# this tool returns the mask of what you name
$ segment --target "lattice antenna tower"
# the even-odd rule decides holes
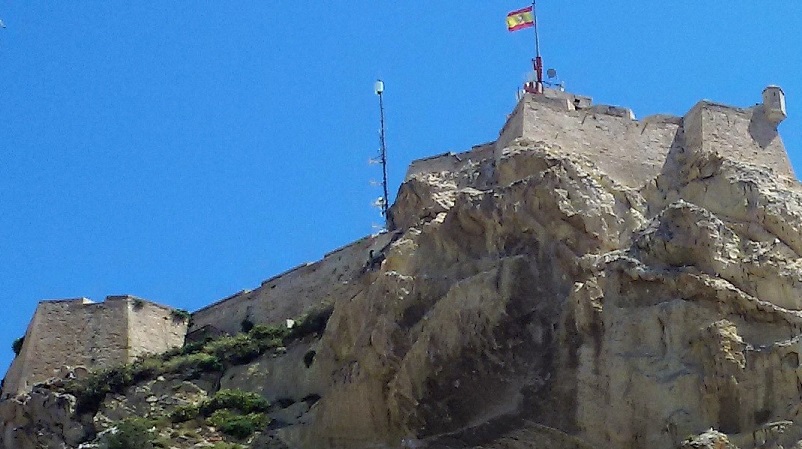
[[[387,224],[389,203],[388,194],[387,165],[386,134],[384,108],[383,102],[384,84],[380,79],[375,82],[374,89],[375,93],[378,97],[379,101],[380,123],[379,137],[380,143],[379,155],[376,161],[382,165],[382,183],[383,195],[374,202],[374,206],[380,208],[381,213],[385,220],[385,227]]]

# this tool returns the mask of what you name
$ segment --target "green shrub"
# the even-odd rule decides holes
[[[162,353],[158,356],[164,361],[167,361],[177,356],[185,354],[184,353],[184,347],[176,347]]]
[[[302,338],[308,335],[322,333],[326,326],[329,319],[333,312],[333,306],[329,305],[324,305],[307,312],[297,319],[291,330],[290,335],[291,338]]]
[[[223,370],[223,365],[215,355],[203,353],[196,353],[188,355],[177,356],[165,361],[160,357],[148,357],[134,362],[130,364],[107,369],[93,373],[85,379],[69,381],[64,387],[64,391],[76,397],[76,410],[79,414],[96,412],[100,404],[108,393],[123,393],[126,388],[136,383],[169,373],[174,373],[186,379],[192,379],[209,372],[219,372]]]
[[[77,401],[76,406],[76,412],[81,413],[92,412],[96,411],[98,407],[108,393],[122,393],[125,388],[133,383],[134,377],[134,370],[131,365],[126,365],[107,369],[95,373],[85,379],[69,382],[65,387],[66,392],[74,395]]]
[[[209,338],[202,341],[197,341],[188,343],[181,347],[174,348],[167,351],[161,354],[161,358],[166,361],[178,356],[192,354],[197,353],[202,351],[204,347],[211,339]]]
[[[12,349],[16,357],[20,354],[25,338],[24,336],[18,338],[13,341],[12,345]]]
[[[268,410],[269,406],[269,402],[257,394],[240,390],[236,390],[224,389],[219,391],[212,397],[204,401],[200,407],[200,412],[205,416],[210,416],[216,411],[223,409],[230,409],[237,410],[243,413],[264,412]]]
[[[264,413],[257,413],[239,414],[227,409],[222,409],[214,412],[208,421],[224,434],[240,439],[246,438],[253,434],[255,431],[259,430],[267,424],[268,420]]]
[[[133,383],[154,378],[166,372],[166,367],[164,362],[159,358],[149,357],[134,362],[130,365],[131,375],[131,379]]]
[[[194,353],[175,357],[165,362],[165,371],[179,374],[188,379],[197,378],[201,373],[215,372],[219,372],[223,370],[223,365],[218,357],[212,354],[204,353]]]
[[[182,355],[197,353],[202,351],[206,344],[213,340],[211,337],[207,337],[207,338],[201,341],[191,342],[183,346],[180,350]]]
[[[250,319],[246,318],[241,322],[241,330],[246,333],[250,331],[254,326],[254,324]]]
[[[210,342],[203,348],[204,352],[214,354],[221,360],[234,364],[242,364],[250,362],[263,353],[264,349],[256,341],[246,334],[238,334],[234,336],[226,336]]]
[[[251,337],[260,340],[279,340],[279,342],[290,335],[290,330],[283,326],[278,325],[276,326],[272,326],[261,324],[256,325],[248,332]]]
[[[195,404],[186,405],[180,406],[175,409],[170,413],[169,418],[173,423],[177,423],[189,421],[198,417],[200,413],[200,409],[199,405]]]
[[[170,312],[173,320],[177,321],[181,321],[189,323],[191,317],[191,313],[183,309],[174,309]]]
[[[119,422],[116,427],[116,432],[111,432],[106,435],[104,441],[106,449],[152,449],[156,447],[156,440],[151,429],[153,424],[148,420],[141,418],[129,418]]]

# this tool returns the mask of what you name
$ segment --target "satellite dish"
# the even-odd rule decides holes
[[[381,95],[383,93],[384,89],[384,85],[383,81],[379,80],[377,80],[374,87],[375,92],[377,95]]]
[[[546,73],[548,78],[552,79],[556,77],[557,76],[557,72],[555,69],[551,68],[549,68]]]

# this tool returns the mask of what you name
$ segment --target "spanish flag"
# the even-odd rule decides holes
[[[510,32],[516,31],[534,26],[535,24],[533,13],[533,7],[529,6],[509,13],[506,18],[507,27]]]

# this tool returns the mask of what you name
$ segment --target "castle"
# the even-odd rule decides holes
[[[58,375],[63,368],[80,366],[95,369],[118,365],[146,353],[158,353],[183,344],[187,328],[187,318],[173,309],[135,297],[127,296],[108,296],[104,302],[95,303],[85,298],[45,301],[39,303],[25,334],[21,348],[5,376],[1,398],[27,391],[32,385]]]
[[[144,353],[157,353],[183,344],[184,340],[208,332],[233,334],[241,331],[244,323],[281,323],[321,304],[350,300],[357,290],[370,252],[382,253],[408,225],[403,217],[394,217],[390,232],[366,237],[327,254],[319,261],[299,266],[266,280],[256,289],[237,293],[194,312],[190,325],[173,309],[130,296],[113,296],[98,304],[84,299],[44,301],[39,304],[29,325],[19,352],[6,375],[0,399],[27,391],[35,384],[59,374],[65,366],[97,369],[127,362]],[[430,174],[455,171],[470,165],[475,166],[477,183],[493,184],[502,174],[496,172],[495,163],[509,144],[520,138],[548,143],[564,152],[578,154],[597,166],[613,180],[629,188],[638,189],[665,170],[668,152],[714,152],[736,160],[769,168],[775,175],[793,179],[794,173],[776,127],[786,116],[784,92],[778,87],[769,85],[763,92],[762,103],[748,108],[737,108],[701,100],[683,117],[658,115],[636,120],[631,110],[619,107],[593,104],[590,98],[548,88],[541,94],[524,94],[501,130],[497,140],[461,153],[448,153],[411,162],[404,182]]]

